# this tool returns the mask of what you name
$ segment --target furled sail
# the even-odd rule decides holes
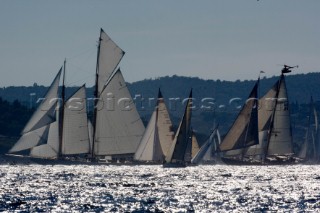
[[[97,78],[98,92],[97,97],[99,97],[106,84],[108,80],[109,79],[124,55],[124,51],[120,48],[118,47],[116,43],[114,43],[108,35],[101,29],[100,33],[100,37],[97,62]]]
[[[219,147],[219,150],[222,151],[234,150],[243,148],[251,146],[259,143],[258,138],[258,130],[257,99],[257,95],[259,80],[258,80],[252,90],[246,102],[232,126],[223,140]]]
[[[86,102],[86,96],[85,85],[83,85],[68,99],[64,105],[63,131],[62,142],[62,154],[67,155],[74,154],[89,153],[90,149],[89,144],[89,139],[88,124]]]
[[[58,90],[60,78],[62,70],[62,68],[61,68],[48,90],[42,102],[32,116],[26,125],[22,132],[22,135],[26,133],[37,129],[47,125],[55,121],[55,110],[57,105],[56,105],[58,101]]]
[[[106,155],[129,154],[133,154],[137,149],[145,129],[138,113],[120,70],[118,70],[112,77],[102,92],[97,105],[94,148],[95,155]]]
[[[166,163],[172,163],[185,164],[185,156],[187,149],[188,143],[190,143],[191,131],[190,124],[191,126],[192,105],[192,91],[191,89],[188,101],[185,108],[184,114],[177,130],[175,137],[171,146],[165,159]]]
[[[292,143],[292,135],[290,121],[290,115],[288,103],[288,99],[286,86],[285,81],[283,73],[278,82],[278,89],[275,101],[275,106],[273,110],[273,114],[271,120],[271,124],[269,132],[270,132],[269,136],[268,145],[268,155],[288,155],[293,154]]]

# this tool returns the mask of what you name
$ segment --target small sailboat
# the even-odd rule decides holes
[[[216,164],[220,157],[218,152],[217,151],[218,147],[221,142],[220,134],[218,130],[218,124],[212,131],[209,137],[201,147],[198,152],[194,155],[191,161],[192,164],[197,164],[195,165],[202,164]]]
[[[191,127],[192,103],[192,89],[191,89],[187,103],[185,108],[184,113],[178,128],[175,135],[174,139],[165,159],[165,163],[162,165],[165,167],[185,167],[189,163],[187,159],[186,160],[186,155],[189,142],[190,144],[191,142],[191,132],[192,134]]]
[[[319,149],[320,141],[318,136],[319,132],[318,125],[318,117],[314,102],[313,103],[313,99],[311,96],[310,103],[310,110],[308,118],[308,122],[306,130],[305,140],[303,144],[298,155],[298,157],[302,162],[307,163],[318,163],[319,161],[319,155],[320,157]]]
[[[134,156],[134,160],[139,162],[150,163],[158,164],[163,162],[166,155],[170,146],[171,146],[174,134],[172,130],[172,123],[160,89],[159,90],[157,103],[155,109],[152,114],[149,122],[141,141],[137,150]]]

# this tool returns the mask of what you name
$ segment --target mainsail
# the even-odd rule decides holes
[[[87,153],[89,153],[90,149],[89,144],[89,139],[88,124],[86,102],[86,98],[85,85],[83,85],[68,99],[64,105],[63,131],[62,140],[62,154],[65,155]]]
[[[191,131],[190,124],[191,126],[192,105],[192,91],[191,89],[188,101],[185,108],[184,114],[178,128],[173,141],[172,146],[171,146],[165,159],[165,162],[169,164],[174,163],[178,164],[185,165],[186,162],[185,157],[187,149],[188,143],[190,143]]]
[[[273,109],[269,131],[267,149],[267,156],[274,155],[289,155],[293,154],[292,143],[292,135],[290,121],[290,114],[288,104],[288,99],[286,86],[285,81],[283,73],[278,81],[276,98],[275,101],[275,106]]]
[[[235,150],[248,147],[259,143],[258,138],[258,131],[257,98],[258,88],[259,80],[258,80],[252,90],[246,102],[235,121],[220,145],[219,148],[220,151],[224,151]]]
[[[107,155],[134,154],[137,149],[142,136],[145,129],[125,82],[120,69],[112,76],[112,77],[102,92],[97,105],[96,119],[94,143],[94,149],[95,155]]]

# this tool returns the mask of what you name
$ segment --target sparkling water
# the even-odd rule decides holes
[[[19,211],[87,212],[178,212],[231,212],[292,211],[320,211],[320,171],[319,166],[298,165],[286,166],[228,166],[224,165],[198,166],[183,168],[162,168],[162,166],[121,166],[99,165],[94,166],[82,165],[67,166],[59,165],[0,165],[0,211]]]

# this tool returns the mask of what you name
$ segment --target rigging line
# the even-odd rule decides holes
[[[83,68],[84,66],[84,64],[88,64],[88,61],[94,58],[94,53],[95,52],[91,51],[90,55],[89,55],[84,59],[79,62],[81,63],[72,63],[77,60],[68,60],[68,64],[69,68],[68,71],[68,75],[73,77],[78,76],[79,72],[79,70],[86,73],[91,73],[91,69],[89,72],[88,69],[90,68]],[[71,68],[70,70],[70,66],[71,64]],[[67,59],[69,59],[68,57]],[[80,65],[77,65],[78,64]],[[74,69],[75,68],[77,69]]]
[[[90,47],[90,49],[88,49],[77,54],[67,58],[69,60],[67,61],[72,60],[88,53],[90,53],[94,52],[95,54],[96,49],[96,45],[93,49],[93,47]]]
[[[89,69],[85,69],[74,64],[70,63],[69,62],[69,66],[77,68],[79,70],[84,71],[80,73],[90,73],[90,75],[86,75],[82,78],[78,79],[80,80],[73,80],[75,79],[74,77],[80,76],[79,75],[79,71],[77,74],[75,71],[70,73],[69,75],[70,71],[68,74],[69,83],[68,81],[66,84],[67,86],[68,84],[68,86],[73,83],[77,83],[81,81],[90,79],[94,79],[93,75],[94,76],[95,74],[90,71],[87,70]],[[69,76],[71,76],[74,78],[70,78]],[[71,82],[70,79],[72,80]],[[73,70],[75,70],[74,68]]]
[[[94,74],[90,75],[89,75],[82,78],[76,81],[70,82],[69,82],[66,84],[64,85],[67,87],[74,87],[76,83],[82,82],[88,80],[90,77],[90,80],[93,75],[94,77]],[[90,87],[89,85],[88,87]]]

